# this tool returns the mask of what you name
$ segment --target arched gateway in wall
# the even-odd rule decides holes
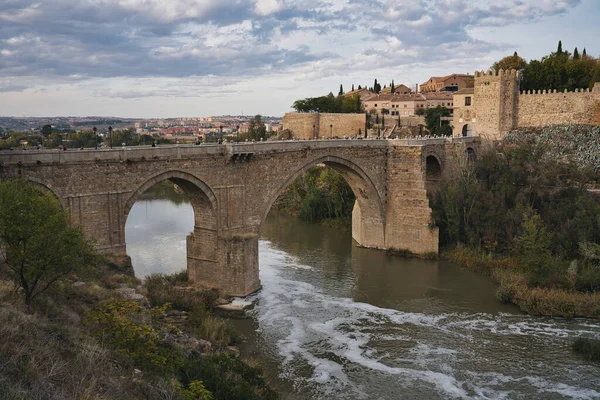
[[[200,146],[173,146],[126,148],[108,150],[0,152],[0,180],[18,176],[29,179],[50,189],[69,213],[71,222],[94,240],[99,251],[115,254],[126,254],[125,223],[132,206],[143,192],[160,181],[171,180],[185,191],[194,209],[194,229],[187,239],[188,276],[192,282],[219,289],[227,295],[246,295],[260,288],[258,273],[258,241],[262,224],[275,200],[288,185],[314,165],[325,164],[340,172],[352,189],[357,199],[353,214],[353,237],[360,245],[377,248],[401,248],[417,253],[438,252],[438,230],[432,226],[426,187],[428,156],[433,148],[442,158],[445,146],[453,146],[452,139],[430,139],[417,141],[391,140],[343,140],[248,143]]]

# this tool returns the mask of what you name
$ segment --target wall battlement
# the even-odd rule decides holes
[[[577,89],[573,91],[562,91],[543,89],[520,91],[521,73],[516,70],[501,70],[475,71],[475,76],[473,100],[473,106],[469,114],[469,124],[474,135],[494,140],[501,140],[508,131],[523,127],[540,127],[556,124],[567,124],[574,123],[579,124],[600,125],[600,83],[596,83],[592,90],[585,88]],[[456,129],[455,136],[462,135],[462,130]],[[454,126],[461,127],[461,121],[455,121]],[[460,119],[461,112],[454,112]]]

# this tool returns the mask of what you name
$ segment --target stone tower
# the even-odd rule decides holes
[[[520,88],[520,75],[518,71],[514,70],[506,71],[502,70],[496,71],[492,70],[487,73],[483,71],[475,73],[474,94],[474,112],[477,117],[476,123],[474,127],[474,135],[483,137],[493,140],[499,140],[503,138],[505,134],[511,130],[516,128],[518,123],[518,108]]]

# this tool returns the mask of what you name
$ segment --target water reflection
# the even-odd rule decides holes
[[[132,208],[127,219],[125,228],[127,253],[131,258],[136,276],[142,278],[154,273],[174,273],[187,268],[186,238],[193,229],[194,225],[194,217],[193,210],[185,194],[176,191],[173,184],[167,180],[152,187],[144,193]]]

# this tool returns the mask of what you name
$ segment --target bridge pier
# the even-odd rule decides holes
[[[195,231],[187,237],[187,262],[188,278],[191,283],[210,288],[217,288],[223,293],[234,296],[245,296],[261,288],[258,273],[258,235],[254,233],[239,234],[219,237],[217,248],[208,256],[206,243],[201,233]]]

